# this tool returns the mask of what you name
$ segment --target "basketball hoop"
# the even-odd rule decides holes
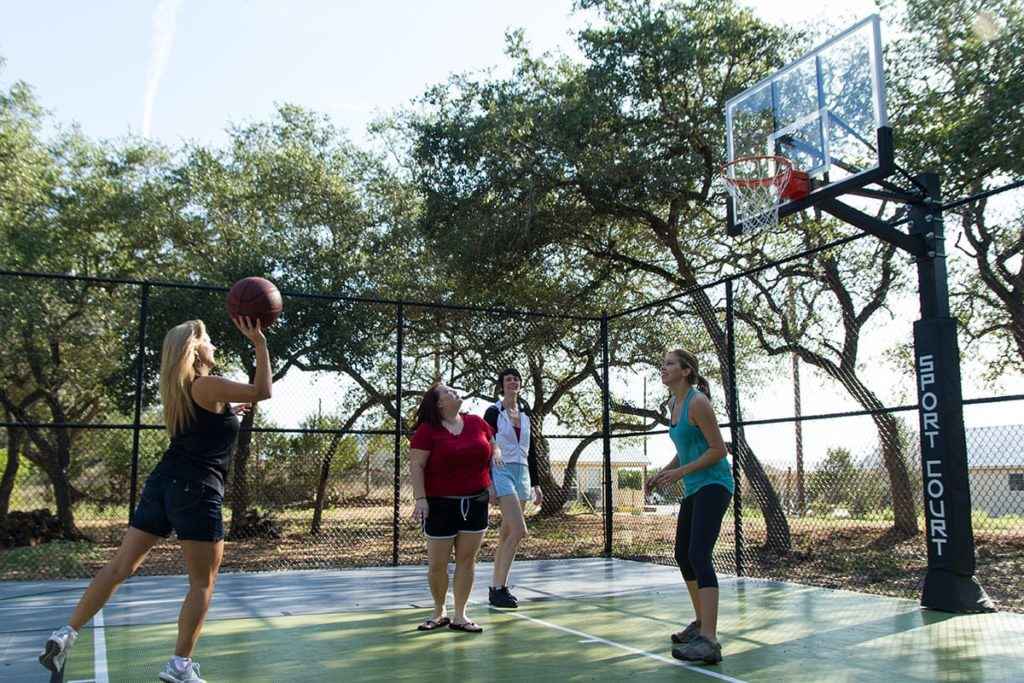
[[[801,180],[806,179],[806,175],[794,170],[791,161],[781,156],[748,156],[738,158],[722,167],[722,174],[733,202],[735,223],[742,226],[745,233],[757,232],[777,226],[779,206],[782,200],[794,198],[786,191],[794,175],[803,176]]]

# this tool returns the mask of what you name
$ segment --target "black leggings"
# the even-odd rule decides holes
[[[675,558],[686,582],[696,580],[699,588],[718,587],[717,577],[713,566],[712,553],[720,531],[722,521],[730,502],[731,494],[725,487],[717,484],[708,484],[683,500],[678,514],[675,547]]]

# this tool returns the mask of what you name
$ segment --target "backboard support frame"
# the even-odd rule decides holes
[[[899,169],[915,188],[909,191],[887,180],[895,172],[893,132],[885,118],[879,18],[875,14],[726,103],[728,161],[747,152],[733,145],[737,138],[747,147],[764,140],[770,154],[779,154],[779,139],[812,162],[822,176],[805,197],[778,204],[778,220],[808,208],[823,212],[876,237],[911,255],[916,264],[921,318],[914,323],[914,369],[917,385],[920,452],[928,565],[921,593],[922,607],[954,613],[992,612],[995,607],[975,576],[976,554],[971,515],[970,477],[968,471],[956,319],[950,313],[940,181],[936,173],[911,174]],[[864,70],[853,84],[861,107],[850,109],[854,115],[840,124],[845,145],[852,140],[864,159],[877,151],[877,167],[833,159],[830,146],[832,113],[823,101],[822,51],[871,24],[871,81],[875,98],[876,146],[867,145]],[[886,200],[903,206],[910,223],[906,233],[898,227],[905,221],[883,221],[839,200],[845,194]],[[784,94],[795,102],[794,109],[807,105],[811,59],[817,73],[817,111],[779,121],[783,76],[805,68]],[[765,214],[753,214],[737,222],[732,197],[727,202],[727,232],[734,236],[744,234],[743,224]],[[828,173],[833,168],[850,175],[830,181]],[[741,111],[739,135],[734,135],[734,111]],[[732,404],[730,419],[738,422],[738,405]],[[915,528],[892,530],[902,533],[915,533]],[[817,121],[820,137],[810,127]],[[793,133],[796,140],[782,140]]]
[[[868,169],[839,181],[814,188],[803,198],[786,202],[779,206],[779,220],[798,212],[815,206],[825,200],[837,198],[845,194],[857,194],[869,185],[881,183],[891,176],[895,170],[893,132],[891,128],[886,126],[876,130],[879,165],[875,168]],[[742,225],[736,222],[733,214],[732,201],[727,201],[727,232],[731,237],[743,234]],[[872,191],[872,195],[880,196],[884,194],[887,199],[899,199],[912,196],[908,193],[904,195],[893,193],[889,194],[884,191]]]

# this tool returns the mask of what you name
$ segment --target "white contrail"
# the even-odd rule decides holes
[[[153,109],[159,86],[160,81],[169,58],[174,39],[177,14],[181,4],[181,0],[159,0],[153,15],[152,26],[152,45],[151,54],[145,89],[144,107],[142,125],[142,134],[147,137],[150,135]]]

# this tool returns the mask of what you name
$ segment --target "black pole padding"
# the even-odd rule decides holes
[[[923,204],[911,206],[910,234],[925,238],[927,254],[917,259],[921,318],[914,325],[915,363],[917,386],[928,566],[923,585],[921,603],[924,607],[954,613],[994,612],[994,605],[975,576],[976,560],[971,514],[971,505],[956,319],[950,318],[939,177],[929,173],[917,177],[928,190],[928,198]]]

